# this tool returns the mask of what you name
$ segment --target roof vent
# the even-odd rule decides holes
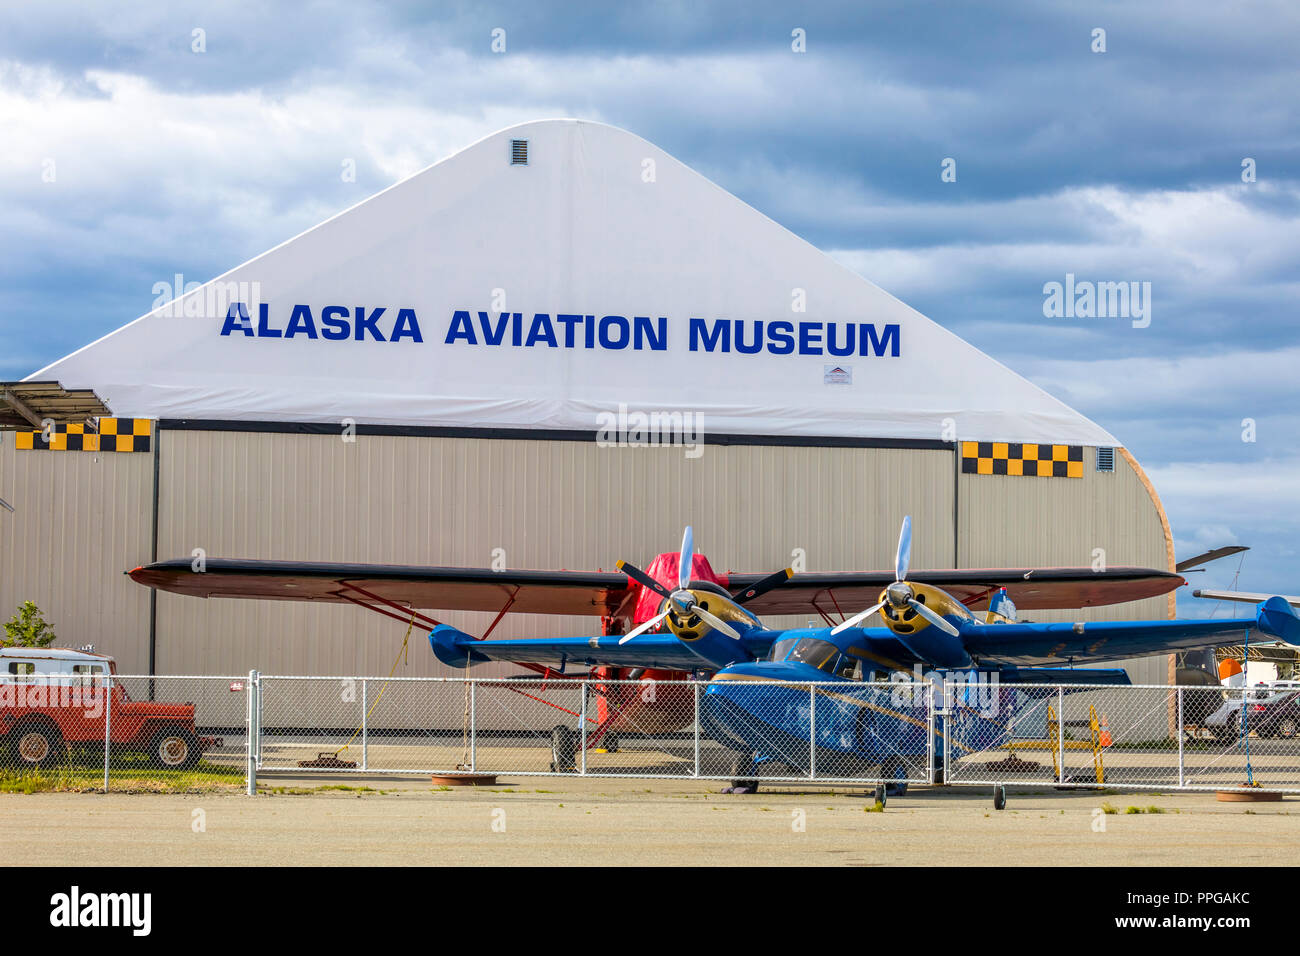
[[[511,140],[511,165],[528,165],[528,140]]]
[[[1096,470],[1099,472],[1114,472],[1114,447],[1097,447]]]

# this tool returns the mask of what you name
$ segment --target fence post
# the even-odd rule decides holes
[[[701,734],[700,723],[700,685],[697,680],[693,683],[694,699],[694,776],[698,778],[700,774],[700,738]]]
[[[1058,685],[1058,706],[1057,711],[1058,733],[1058,754],[1059,758],[1058,769],[1058,783],[1065,784],[1065,766],[1064,729],[1065,722],[1063,685]]]
[[[361,726],[362,770],[368,770],[368,684],[367,679],[362,677],[361,709],[362,713]]]
[[[1178,686],[1177,691],[1177,723],[1176,727],[1178,736],[1179,756],[1179,763],[1178,767],[1179,775],[1178,785],[1181,789],[1185,784],[1184,737],[1183,699],[1183,686]]]
[[[255,795],[256,789],[256,766],[257,762],[255,751],[256,743],[260,734],[259,723],[257,714],[258,706],[257,680],[258,672],[254,669],[249,672],[246,700],[247,714],[247,724],[246,791],[247,795]]]
[[[476,726],[476,701],[477,679],[471,679],[469,692],[470,698],[469,728],[470,742],[470,772],[476,772],[477,733]]]
[[[816,684],[809,683],[810,699],[810,714],[809,718],[810,740],[809,767],[809,779],[816,779],[816,717],[815,713],[816,697]]]
[[[580,745],[581,755],[580,774],[586,774],[587,730],[587,708],[588,682],[584,679],[581,683],[580,696]]]
[[[109,674],[105,677],[104,692],[105,721],[104,744],[103,789],[106,794],[109,790],[110,774],[111,740],[111,715],[112,705],[113,675]]]
[[[936,764],[935,741],[936,720],[935,715],[935,698],[939,689],[933,681],[927,681],[925,695],[927,715],[926,723],[927,741],[926,753],[927,757],[927,782],[930,786],[936,783]]]
[[[952,780],[951,749],[952,723],[951,725],[952,702],[949,678],[945,677],[943,687],[943,696],[940,704],[943,716],[942,755],[942,768],[944,784],[949,784]]]

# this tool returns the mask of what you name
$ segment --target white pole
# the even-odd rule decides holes
[[[1058,730],[1058,754],[1059,758],[1058,771],[1058,783],[1065,783],[1064,721],[1064,711],[1063,704],[1064,698],[1062,685],[1058,685],[1058,708],[1057,712]]]
[[[113,682],[113,675],[109,674],[105,677],[104,692],[105,722],[104,743],[103,789],[106,794],[109,788],[111,745],[111,718]]]
[[[471,681],[470,687],[470,772],[476,772],[476,755],[477,745],[476,722],[476,697],[477,681]]]
[[[809,779],[815,779],[816,775],[816,719],[815,715],[816,693],[816,686],[810,683],[809,687],[810,695],[810,717],[809,721],[810,733],[810,762]]]
[[[944,680],[944,695],[941,703],[943,732],[942,745],[942,761],[944,780],[944,784],[950,784],[952,780],[951,745],[950,741],[952,730],[952,725],[948,723],[952,710],[951,696],[952,691],[947,676]]]
[[[1179,761],[1179,788],[1183,787],[1185,783],[1184,764],[1184,733],[1183,686],[1178,686],[1177,691],[1177,728],[1179,747],[1178,753]]]
[[[366,678],[362,678],[362,693],[361,697],[362,717],[361,725],[362,745],[362,770],[368,770],[368,684]]]
[[[587,694],[588,684],[586,680],[581,682],[580,718],[580,738],[581,758],[580,773],[585,775],[586,771],[587,731]]]
[[[936,720],[935,713],[935,701],[939,688],[932,682],[927,682],[925,696],[927,715],[926,725],[927,731],[927,782],[931,785],[935,785],[937,762],[936,764],[935,741]]]
[[[693,686],[694,696],[694,775],[697,779],[700,775],[700,737],[701,733],[700,724],[700,684],[696,681]]]
[[[257,670],[250,670],[246,695],[247,722],[246,795],[254,795],[256,791],[256,774],[255,743],[258,733],[256,714],[256,686]]]

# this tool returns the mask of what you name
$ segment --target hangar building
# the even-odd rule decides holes
[[[42,434],[19,428],[0,435],[0,494],[16,511],[0,511],[0,609],[35,599],[65,642],[116,655],[122,673],[387,674],[402,628],[360,608],[187,598],[140,588],[122,573],[152,560],[187,556],[525,568],[604,569],[676,549],[684,524],[718,570],[858,570],[890,567],[901,515],[913,515],[913,568],[1129,565],[1173,570],[1172,537],[1158,498],[1135,459],[1102,428],[637,136],[599,123],[553,119],[497,132],[37,372],[25,381],[93,391],[110,414]],[[591,632],[593,620],[507,616],[496,637]],[[1081,612],[1087,618],[1170,615],[1172,596]],[[1166,682],[1167,657],[1129,667],[1135,682]],[[444,673],[421,643],[401,674]],[[489,614],[438,614],[468,632],[482,633]]]

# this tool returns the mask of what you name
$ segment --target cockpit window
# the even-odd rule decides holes
[[[840,654],[839,648],[827,641],[809,638],[789,638],[776,642],[773,646],[770,659],[774,661],[794,661],[806,663],[829,673],[833,673]]]
[[[769,660],[776,662],[784,661],[792,648],[798,641],[798,639],[787,638],[774,643],[769,655]]]

